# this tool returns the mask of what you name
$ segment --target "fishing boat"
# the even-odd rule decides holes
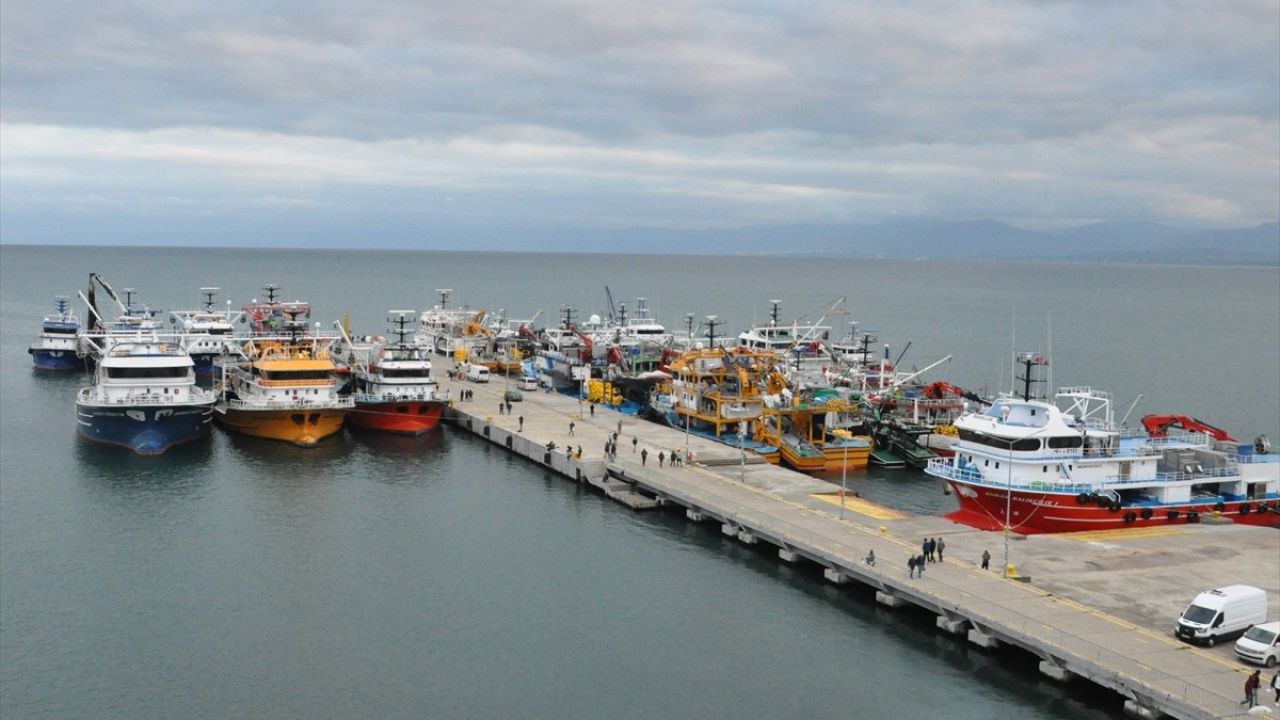
[[[1022,394],[1003,396],[983,411],[966,413],[954,422],[958,432],[954,457],[931,459],[926,472],[944,480],[959,501],[960,509],[946,517],[982,529],[1006,528],[1025,534],[1165,525],[1198,521],[1219,514],[1241,524],[1280,525],[1280,455],[1270,453],[1269,443],[1261,435],[1252,446],[1218,439],[1204,432],[1163,433],[1125,430],[1114,425],[1111,395],[1085,386],[1061,388],[1052,402],[1034,398],[1026,380]],[[1032,377],[1035,359],[1022,353],[1026,379]]]
[[[668,367],[672,378],[668,387],[658,387],[650,404],[671,427],[747,450],[762,456],[773,465],[780,461],[779,447],[759,438],[764,405],[762,382],[769,367],[778,360],[776,355],[739,349],[707,348],[685,352]]]
[[[27,350],[32,357],[35,367],[42,370],[84,370],[84,362],[77,352],[77,339],[80,329],[80,323],[66,296],[55,297],[56,311],[52,314],[43,317],[40,334]]]
[[[475,343],[477,336],[486,335],[483,323],[486,314],[485,310],[473,310],[463,307],[449,307],[448,302],[453,289],[439,288],[435,290],[440,296],[439,303],[421,313],[417,330],[415,334],[415,343],[431,352],[444,356],[456,358],[458,350],[469,351]]]
[[[855,431],[863,425],[858,415],[858,405],[833,388],[794,390],[786,385],[782,373],[774,372],[770,374],[769,394],[765,398],[761,439],[778,447],[782,462],[796,470],[813,474],[861,469],[867,466],[873,445],[871,436]]]
[[[228,430],[257,437],[280,440],[308,447],[340,431],[347,413],[354,405],[353,398],[339,396],[336,368],[327,347],[333,339],[306,335],[306,321],[285,311],[285,321],[276,323],[288,336],[251,338],[245,345],[243,360],[237,364],[223,364],[222,397],[214,409],[214,420]]]
[[[413,435],[424,433],[437,426],[449,401],[448,393],[441,391],[431,373],[432,365],[424,351],[410,341],[413,310],[392,310],[388,321],[396,338],[393,343],[381,338],[367,338],[362,342],[345,338],[349,346],[347,360],[351,365],[354,406],[345,421],[349,427]]]
[[[156,335],[131,337],[109,336],[101,341],[92,385],[80,390],[77,396],[76,407],[79,434],[92,441],[123,446],[141,455],[158,455],[175,445],[193,440],[207,434],[215,398],[214,392],[196,385],[192,360],[179,344],[161,341]]]
[[[576,394],[582,392],[584,384],[590,379],[590,369],[594,349],[591,337],[582,332],[573,321],[574,308],[565,305],[562,309],[563,317],[558,327],[545,327],[538,334],[538,344],[534,351],[532,370],[542,384],[557,391]]]
[[[311,308],[309,303],[300,300],[290,301],[280,301],[277,296],[281,287],[274,283],[263,286],[267,298],[261,302],[255,297],[250,303],[242,306],[240,321],[249,323],[251,336],[271,336],[289,332],[290,327],[309,319],[311,315]]]
[[[171,321],[178,325],[179,341],[191,356],[197,377],[214,377],[220,372],[214,360],[227,353],[232,347],[241,343],[234,333],[234,321],[243,316],[243,311],[234,312],[229,309],[222,311],[215,310],[215,299],[221,288],[213,287],[203,287],[199,290],[205,296],[204,308],[199,310],[170,311]]]

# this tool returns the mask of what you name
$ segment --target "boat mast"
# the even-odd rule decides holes
[[[207,311],[212,312],[215,304],[214,300],[220,289],[219,287],[203,287],[199,290],[205,297],[205,305]]]
[[[1034,399],[1040,399],[1033,390],[1033,385],[1044,384],[1044,380],[1038,376],[1037,368],[1048,366],[1048,361],[1038,353],[1030,352],[1023,352],[1016,355],[1016,361],[1023,366],[1023,375],[1016,377],[1023,382],[1022,398],[1025,402]]]

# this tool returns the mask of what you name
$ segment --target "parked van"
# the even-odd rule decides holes
[[[476,364],[470,364],[467,368],[465,376],[467,380],[478,383],[486,383],[490,381],[490,370],[484,366]]]
[[[1220,639],[1241,633],[1253,626],[1266,622],[1267,599],[1265,590],[1245,585],[1232,585],[1203,592],[1195,598],[1177,621],[1174,631],[1177,638],[1190,642],[1201,642],[1211,647]]]
[[[1235,646],[1235,654],[1243,660],[1254,663],[1261,664],[1269,668],[1274,667],[1280,660],[1280,621],[1276,621],[1257,625],[1249,629],[1237,642]]]
[[[522,376],[518,383],[519,390],[534,391],[538,390],[538,381],[536,377],[528,376]]]

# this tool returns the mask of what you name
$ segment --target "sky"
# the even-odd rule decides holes
[[[901,218],[994,219],[1037,230],[1114,219],[1189,227],[1245,227],[1280,218],[1280,4],[1274,0],[1077,2],[754,2],[750,0],[623,3],[610,0],[331,2],[326,1],[181,3],[8,0],[0,4],[0,242],[396,246],[452,248],[499,235],[535,243],[633,227],[704,229],[787,223],[866,224]]]

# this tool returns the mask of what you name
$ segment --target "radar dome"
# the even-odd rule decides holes
[[[596,325],[600,324],[601,320],[600,316],[597,314],[592,314],[588,319],[589,323]]]

